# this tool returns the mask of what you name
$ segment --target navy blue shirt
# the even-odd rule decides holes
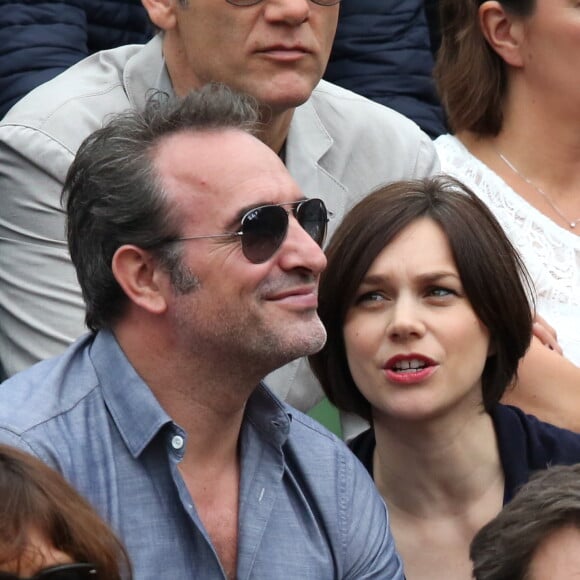
[[[0,3],[0,117],[1,119],[13,104],[34,88],[51,79],[90,54],[126,44],[145,43],[151,38],[153,31],[146,11],[139,0],[38,0],[5,0]]]
[[[558,464],[574,464],[580,462],[580,434],[540,421],[535,416],[527,415],[518,408],[497,403],[490,413],[494,425],[505,479],[504,496],[504,505],[510,501],[522,485],[527,482],[533,472]],[[368,429],[348,443],[350,447],[367,469],[372,477],[373,473],[372,458],[376,443],[373,429]]]
[[[132,367],[110,331],[82,337],[61,356],[35,365],[0,385],[0,441],[20,447],[58,469],[118,531],[134,564],[135,580],[226,579],[217,556],[178,468],[187,446],[188,434],[168,416],[153,394]],[[312,580],[365,579],[382,580],[403,578],[401,561],[396,553],[385,506],[369,476],[347,447],[318,423],[281,402],[265,386],[259,386],[248,402],[240,436],[241,471],[240,484],[237,580]]]

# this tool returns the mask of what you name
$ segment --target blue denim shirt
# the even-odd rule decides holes
[[[177,467],[187,446],[187,433],[171,420],[123,354],[111,332],[82,337],[61,356],[38,364],[0,385],[0,441],[28,450],[59,470],[87,498],[121,535],[133,562],[136,580],[226,579],[225,574]],[[240,436],[241,454],[237,580],[403,579],[402,566],[394,546],[386,509],[367,472],[341,441],[312,420],[281,402],[263,386],[258,387],[248,402]]]

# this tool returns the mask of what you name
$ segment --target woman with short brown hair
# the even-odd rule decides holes
[[[368,470],[389,507],[390,523],[408,580],[466,580],[472,576],[468,545],[477,531],[498,513],[533,472],[552,464],[580,463],[580,435],[545,423],[498,402],[516,375],[518,364],[532,337],[532,309],[526,289],[526,272],[521,260],[488,208],[471,191],[455,181],[441,178],[422,181],[396,182],[377,191],[358,203],[339,225],[327,249],[328,267],[322,274],[319,291],[319,315],[328,332],[327,344],[309,360],[330,401],[343,411],[358,413],[373,425],[348,444]]]

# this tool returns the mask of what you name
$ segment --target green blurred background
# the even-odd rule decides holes
[[[327,428],[338,436],[342,438],[342,433],[338,411],[325,397],[321,402],[314,407],[308,414],[321,423]]]

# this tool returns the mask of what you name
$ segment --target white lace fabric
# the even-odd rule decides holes
[[[580,367],[580,237],[561,227],[530,204],[510,187],[494,172],[470,153],[456,137],[444,134],[434,142],[440,158],[442,172],[452,175],[469,187],[488,205],[521,255],[528,269],[535,287],[537,312],[557,330],[559,342],[566,357]]]

